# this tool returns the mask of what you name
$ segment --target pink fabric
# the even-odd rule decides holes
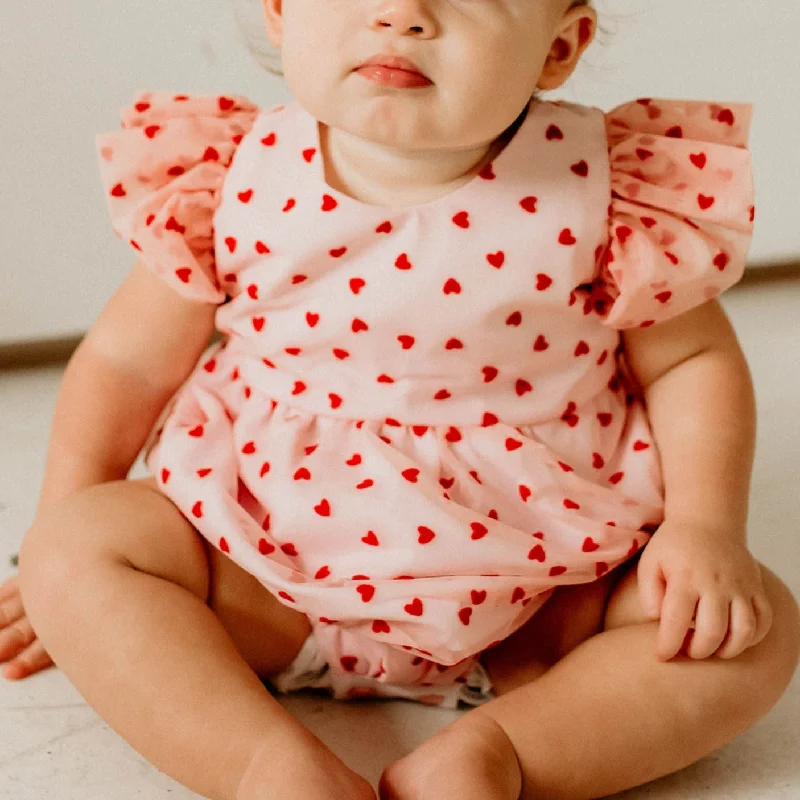
[[[174,96],[165,92],[139,92],[122,113],[122,130],[97,135],[99,165],[114,229],[163,280],[186,297],[218,305],[216,321],[226,340],[207,353],[176,397],[147,459],[163,490],[207,539],[253,575],[286,604],[307,614],[335,675],[358,674],[380,687],[448,685],[467,676],[480,653],[524,625],[558,586],[592,581],[634,556],[663,520],[663,485],[658,454],[637,387],[625,363],[619,330],[667,320],[719,294],[741,278],[754,223],[753,187],[747,142],[751,105],[641,99],[608,112],[571,103],[535,102],[507,148],[469,182],[434,202],[398,209],[367,205],[326,185],[316,122],[297,101],[261,111],[244,97]]]

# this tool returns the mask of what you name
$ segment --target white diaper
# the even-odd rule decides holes
[[[474,707],[488,702],[496,697],[489,677],[482,665],[477,662],[468,674],[464,683],[457,682],[449,685],[425,686],[396,686],[377,682],[369,677],[356,674],[337,675],[336,687],[333,682],[329,666],[318,646],[317,640],[311,632],[293,662],[279,675],[269,678],[267,682],[280,693],[287,694],[304,689],[325,689],[337,699],[376,698],[391,698],[404,699],[456,710],[462,704]]]

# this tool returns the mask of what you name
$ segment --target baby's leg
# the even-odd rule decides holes
[[[25,608],[40,639],[57,664],[99,714],[150,762],[194,791],[215,800],[262,798],[375,798],[369,784],[349,769],[271,696],[241,653],[264,671],[280,671],[293,660],[309,629],[298,622],[299,612],[284,607],[263,588],[264,616],[256,618],[256,604],[243,599],[256,589],[251,584],[244,593],[231,582],[241,570],[224,569],[215,574],[204,541],[178,509],[147,480],[117,481],[86,488],[44,510],[26,535],[20,555],[20,583]],[[233,632],[233,639],[207,603],[214,604]]]

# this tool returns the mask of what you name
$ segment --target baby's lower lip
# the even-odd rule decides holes
[[[375,65],[359,67],[355,71],[367,79],[382,86],[387,86],[395,88],[415,88],[428,86],[433,83],[426,77],[418,73]]]

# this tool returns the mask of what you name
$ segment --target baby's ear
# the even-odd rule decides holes
[[[597,25],[596,11],[588,4],[571,8],[565,13],[559,26],[536,87],[543,90],[552,90],[560,87],[572,74],[584,52],[594,38]]]
[[[280,49],[282,45],[282,0],[261,0],[265,21],[267,36],[272,46]]]

